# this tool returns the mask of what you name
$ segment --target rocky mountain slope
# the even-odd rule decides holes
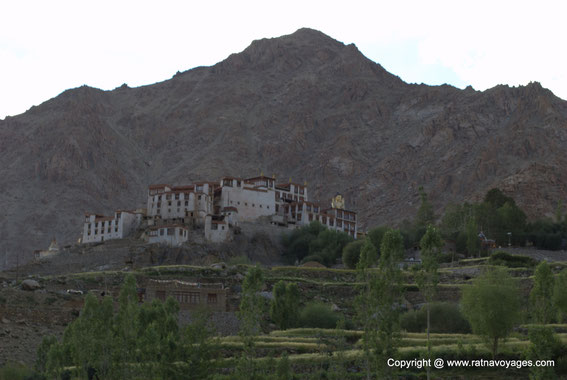
[[[498,86],[486,91],[407,84],[363,56],[354,45],[345,45],[317,31],[303,28],[288,36],[254,41],[248,48],[211,67],[200,67],[178,74],[164,82],[137,88],[122,87],[107,92],[85,86],[67,91],[21,115],[0,120],[0,265],[4,265],[3,255],[29,260],[33,249],[45,248],[53,236],[63,243],[75,242],[81,233],[84,211],[111,213],[114,209],[143,207],[147,184],[161,182],[180,184],[195,180],[215,180],[224,175],[276,174],[283,180],[308,181],[312,198],[327,199],[340,191],[346,196],[347,206],[358,211],[363,226],[395,222],[414,215],[419,202],[417,188],[423,184],[438,212],[448,203],[476,199],[495,185],[510,193],[533,216],[552,212],[558,200],[567,198],[567,157],[564,153],[567,142],[567,103],[536,83],[517,88]]]

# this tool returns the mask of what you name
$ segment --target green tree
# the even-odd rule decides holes
[[[530,294],[530,302],[532,309],[532,315],[534,322],[545,324],[550,323],[553,316],[553,303],[554,279],[552,271],[549,265],[546,261],[542,261],[536,268],[534,276],[534,284]]]
[[[374,246],[378,251],[378,255],[379,255],[379,251],[384,234],[388,231],[388,227],[386,226],[379,226],[373,228],[369,230],[367,234],[367,238],[369,238]]]
[[[288,355],[286,351],[284,351],[277,363],[276,372],[276,379],[279,380],[289,380],[293,379],[293,374],[289,360]]]
[[[421,185],[419,188],[419,194],[421,202],[420,206],[418,210],[415,223],[417,228],[425,228],[429,224],[433,224],[435,220],[435,216],[434,213],[433,208],[423,187]]]
[[[416,281],[419,288],[423,294],[426,301],[427,327],[427,337],[428,359],[431,359],[430,328],[430,306],[435,296],[439,280],[438,271],[438,257],[443,246],[443,241],[440,234],[432,225],[428,225],[426,232],[420,242],[421,250],[422,267],[418,272],[416,276]],[[430,377],[430,368],[428,365],[427,370],[428,380]]]
[[[183,347],[181,351],[181,359],[187,366],[190,370],[185,372],[180,378],[192,380],[209,379],[212,375],[211,360],[217,356],[218,343],[216,339],[213,339],[214,330],[210,323],[210,314],[205,310],[199,310],[192,313],[192,321],[182,332],[181,340]]]
[[[507,202],[511,204],[515,205],[515,201],[510,197],[505,195],[500,189],[496,188],[491,188],[486,194],[484,199],[484,203],[490,204],[492,208],[497,209],[503,206]]]
[[[518,287],[513,278],[511,278],[507,271],[501,268],[491,268],[474,280],[472,285],[465,287],[462,292],[461,304],[463,313],[469,322],[474,333],[485,337],[491,348],[493,359],[497,353],[499,340],[505,338],[520,319],[520,304]]]
[[[469,256],[473,256],[478,252],[480,252],[480,245],[478,233],[478,227],[475,220],[471,218],[468,221],[466,225],[466,241],[467,251]]]
[[[528,332],[530,343],[526,357],[534,362],[537,360],[549,360],[557,357],[556,352],[560,349],[562,345],[558,338],[555,335],[552,328],[546,327],[531,327]],[[530,367],[530,380],[549,380],[556,379],[557,377],[553,367],[549,366],[534,366]]]
[[[563,269],[559,274],[555,280],[554,290],[553,295],[553,305],[556,310],[558,314],[558,319],[560,323],[564,318],[567,313],[567,292],[564,290],[567,289],[567,269]]]
[[[51,347],[57,344],[57,340],[53,335],[48,335],[43,337],[42,341],[37,351],[37,356],[35,364],[35,370],[40,373],[46,373],[48,366],[48,355]]]
[[[287,283],[281,280],[273,286],[273,298],[270,309],[270,314],[271,318],[278,327],[280,329],[284,330],[296,326],[299,314],[299,307],[300,297],[299,290],[296,283]]]
[[[360,252],[365,240],[366,239],[359,239],[354,241],[347,244],[343,249],[342,257],[342,261],[345,266],[350,269],[355,269],[360,257]]]
[[[264,313],[264,307],[265,303],[263,297],[259,294],[263,287],[264,283],[264,278],[262,270],[259,266],[251,267],[243,281],[241,297],[240,308],[238,315],[240,322],[240,329],[239,334],[243,343],[243,354],[236,366],[235,373],[236,378],[243,379],[261,379],[262,375],[261,370],[256,364],[254,360],[256,355],[255,343],[256,337],[261,331],[261,320]]]
[[[391,369],[385,365],[387,358],[394,357],[399,343],[399,325],[400,307],[402,300],[402,277],[399,264],[403,258],[404,246],[403,238],[400,232],[395,230],[388,230],[381,241],[380,256],[377,271],[368,270],[375,260],[376,249],[372,249],[371,241],[366,242],[361,253],[361,258],[357,266],[359,281],[363,282],[361,293],[356,299],[357,317],[363,328],[363,337],[362,341],[367,379],[371,379],[371,373],[374,368],[380,378],[387,378],[391,376]]]
[[[376,248],[372,243],[371,239],[365,239],[361,249],[360,256],[359,260],[357,264],[357,269],[364,272],[375,264],[377,260],[377,252]]]

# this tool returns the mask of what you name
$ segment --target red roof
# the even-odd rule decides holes
[[[172,189],[173,191],[182,190],[192,190],[194,189],[194,185],[185,185],[181,186],[173,186]]]
[[[158,189],[168,187],[170,187],[170,185],[166,184],[153,184],[155,185],[151,185],[150,184],[149,189]]]

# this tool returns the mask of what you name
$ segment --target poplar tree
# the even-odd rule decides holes
[[[554,286],[554,279],[552,271],[549,265],[546,261],[542,261],[536,268],[534,276],[534,284],[530,294],[530,302],[532,309],[533,322],[545,324],[550,323],[553,316],[553,305],[552,301]]]
[[[416,281],[420,290],[423,294],[426,301],[427,329],[426,327],[427,337],[428,359],[431,359],[430,328],[430,306],[435,296],[439,280],[438,271],[438,258],[440,251],[443,246],[443,242],[440,234],[432,225],[428,225],[426,232],[420,242],[422,266],[416,276]],[[427,372],[428,380],[430,377],[430,366],[427,366]]]

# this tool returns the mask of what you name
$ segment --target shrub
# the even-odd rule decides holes
[[[242,265],[252,265],[252,263],[248,257],[247,255],[238,255],[240,256],[236,256],[229,259],[227,263],[229,266]]]
[[[339,315],[332,311],[330,306],[326,304],[314,302],[306,305],[302,310],[300,314],[300,327],[316,328],[320,328],[331,329],[335,328],[337,323],[339,319]]]
[[[460,308],[457,304],[441,302],[431,304],[430,315],[430,333],[470,333],[471,329],[469,324],[462,314]],[[401,316],[400,323],[402,328],[409,332],[425,332],[427,324],[426,306],[418,310],[407,312]]]
[[[342,254],[342,261],[345,266],[350,269],[355,269],[360,257],[360,253],[364,240],[360,239],[347,244],[344,248]]]
[[[497,251],[491,255],[488,261],[488,265],[494,265],[505,266],[510,268],[525,267],[533,267],[537,265],[537,260],[527,256],[517,255],[512,255],[502,251]]]
[[[313,255],[309,255],[305,257],[301,261],[302,264],[307,262],[314,261],[319,263],[323,265],[325,265],[324,263],[324,259],[319,255],[315,254]]]
[[[7,363],[2,367],[0,369],[0,380],[23,380],[31,376],[35,375],[31,369],[20,363]]]

